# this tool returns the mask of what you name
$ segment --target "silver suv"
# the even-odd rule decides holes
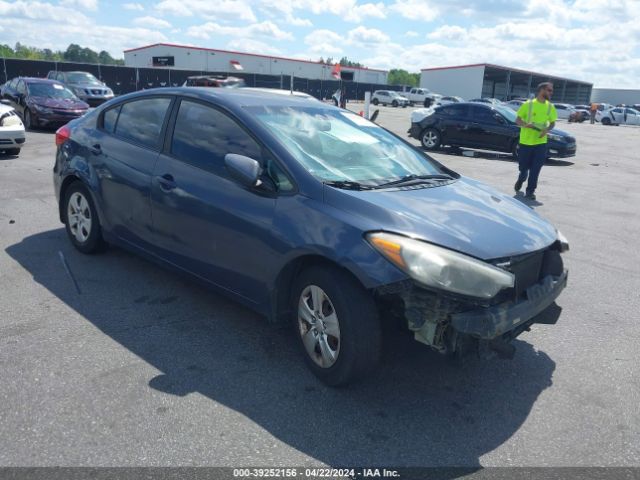
[[[397,91],[382,90],[378,90],[373,93],[371,101],[376,106],[379,104],[386,105],[390,105],[394,107],[400,106],[405,107],[409,105],[410,103],[409,99],[401,95]]]
[[[114,97],[114,94],[112,90],[90,73],[82,71],[71,71],[67,72],[55,71],[49,71],[47,78],[61,82],[73,92],[79,98],[93,107],[97,106]]]

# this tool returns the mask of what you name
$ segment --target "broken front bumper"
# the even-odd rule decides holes
[[[564,271],[559,277],[549,276],[545,277],[542,282],[529,287],[526,291],[527,299],[519,302],[508,302],[485,308],[451,314],[451,326],[460,333],[467,334],[480,339],[490,340],[503,335],[530,321],[540,314],[555,301],[567,284],[568,272]]]

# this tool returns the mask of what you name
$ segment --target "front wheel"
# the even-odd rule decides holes
[[[376,98],[375,97],[372,101],[373,105],[376,106],[379,104],[379,100]]]
[[[423,131],[421,138],[421,143],[424,148],[428,150],[434,150],[440,147],[441,142],[441,138],[440,134],[437,129],[432,128],[428,128]]]
[[[296,333],[307,365],[318,378],[330,386],[342,386],[357,380],[376,367],[379,361],[381,346],[381,331],[380,322],[373,298],[356,280],[337,268],[316,266],[309,268],[302,272],[295,282],[292,299]]]
[[[30,130],[34,127],[31,113],[29,109],[25,108],[23,118],[25,130]]]
[[[611,121],[608,117],[603,117],[601,121],[602,124],[607,126],[611,125],[612,122]]]
[[[81,252],[87,254],[91,254],[103,251],[106,245],[103,239],[97,212],[92,199],[86,187],[78,181],[72,184],[65,192],[63,207],[63,218],[68,236],[73,245]]]
[[[398,102],[395,100],[392,101],[392,106],[394,107],[398,107]]]

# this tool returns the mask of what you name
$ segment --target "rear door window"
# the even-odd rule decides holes
[[[461,118],[465,118],[469,116],[468,107],[467,105],[460,105],[452,104],[441,108],[439,111],[443,116],[450,117]]]
[[[148,148],[159,149],[161,142],[160,136],[168,108],[171,102],[171,98],[161,97],[138,100],[133,100],[122,105],[115,132],[117,136],[134,142]]]
[[[495,113],[491,109],[478,106],[474,106],[472,109],[473,120],[478,123],[489,124],[494,124],[498,122],[495,117]]]

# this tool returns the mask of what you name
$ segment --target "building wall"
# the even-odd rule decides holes
[[[591,101],[598,103],[609,103],[614,105],[623,104],[629,105],[640,104],[640,89],[619,89],[597,88],[593,88],[591,97]]]
[[[238,53],[191,48],[158,45],[132,51],[125,52],[125,65],[133,67],[152,67],[152,56],[173,56],[175,60],[175,66],[166,68],[190,70],[199,70],[205,72],[237,72],[231,65],[231,61],[236,61],[241,64],[245,73],[288,76],[292,74],[296,77],[325,80],[333,80],[331,73],[333,67],[313,62],[300,61]],[[342,67],[342,72],[353,72],[355,82],[385,84],[387,83],[387,72],[383,71]]]
[[[448,96],[459,96],[466,100],[481,97],[485,66],[481,65],[479,66],[443,69],[437,70],[421,70],[420,86],[428,89],[436,93]]]

